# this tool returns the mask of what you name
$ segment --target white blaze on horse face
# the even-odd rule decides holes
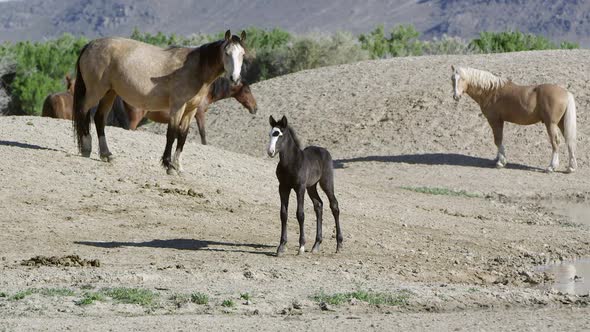
[[[282,131],[278,128],[277,127],[273,127],[270,132],[269,137],[270,135],[270,140],[267,153],[270,157],[274,157],[276,154],[276,144],[279,138],[283,135]]]
[[[232,82],[237,83],[240,79],[242,65],[245,52],[242,46],[238,43],[233,43],[227,47],[226,52],[226,61],[224,65],[227,74],[229,75]]]
[[[452,78],[453,83],[454,93],[453,98],[457,101],[460,99],[463,92],[459,87],[459,82],[461,78],[461,77],[458,72],[455,72],[453,75],[453,80]]]

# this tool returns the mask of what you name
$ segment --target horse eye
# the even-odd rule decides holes
[[[274,137],[278,137],[280,134],[280,132],[278,131],[276,131],[272,133],[273,138]]]

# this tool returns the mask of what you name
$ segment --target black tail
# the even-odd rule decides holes
[[[76,80],[74,89],[73,106],[73,113],[72,115],[74,130],[79,150],[81,153],[83,148],[82,138],[90,133],[90,113],[84,107],[84,103],[86,92],[86,86],[80,71],[80,59],[86,49],[91,43],[87,43],[81,50],[76,64]]]

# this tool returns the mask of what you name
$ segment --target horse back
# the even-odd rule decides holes
[[[63,119],[71,120],[73,112],[73,97],[71,93],[67,92],[59,93],[48,95],[44,102],[42,112],[42,116]]]

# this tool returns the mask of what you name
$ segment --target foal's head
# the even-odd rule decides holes
[[[452,65],[451,67],[452,71],[452,75],[451,79],[453,87],[453,96],[454,100],[459,101],[462,95],[467,88],[467,83],[465,79],[461,76],[461,72],[460,68],[456,68]]]
[[[268,148],[267,152],[270,157],[274,157],[280,151],[283,146],[286,135],[288,135],[288,126],[287,119],[284,115],[279,121],[275,121],[271,114],[269,121],[271,128],[269,135],[270,139]]]
[[[239,83],[241,76],[241,71],[243,59],[245,53],[244,42],[246,38],[246,34],[243,30],[240,37],[232,36],[230,30],[226,30],[225,37],[222,45],[223,63],[226,74],[232,83]]]

